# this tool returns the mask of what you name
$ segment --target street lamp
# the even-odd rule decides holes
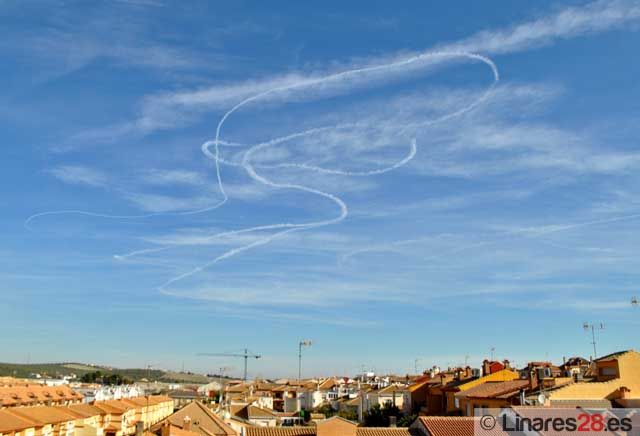
[[[303,340],[299,342],[299,358],[298,379],[300,382],[301,378],[301,370],[302,352],[302,348],[305,347],[309,347],[313,344],[311,340]]]

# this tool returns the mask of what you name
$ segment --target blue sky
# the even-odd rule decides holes
[[[598,342],[599,354],[638,346],[639,315],[628,302],[639,292],[640,154],[638,150],[640,2],[627,0],[515,3],[447,2],[447,6],[416,2],[324,2],[320,4],[247,2],[173,2],[156,0],[94,2],[0,2],[3,91],[0,95],[2,205],[0,361],[78,361],[211,371],[232,364],[239,375],[242,362],[195,356],[200,352],[235,352],[247,347],[266,356],[250,368],[252,375],[295,376],[298,340],[314,339],[305,364],[306,374],[354,373],[364,366],[379,371],[408,372],[419,357],[421,366],[478,363],[494,348],[496,356],[523,364],[526,360],[592,354],[590,340],[580,327],[584,321],[606,323]]]

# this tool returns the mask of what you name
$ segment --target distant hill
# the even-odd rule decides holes
[[[148,370],[143,368],[116,368],[104,366],[69,362],[63,363],[36,363],[26,364],[0,363],[0,376],[11,376],[19,378],[31,378],[35,374],[39,374],[44,377],[60,378],[74,374],[79,378],[85,374],[97,371],[107,374],[118,374],[126,378],[136,381],[147,379],[151,381],[155,381],[179,383],[189,383],[200,384],[207,383],[213,379],[200,374],[167,371],[155,369]]]

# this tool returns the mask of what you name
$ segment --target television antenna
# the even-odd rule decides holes
[[[600,331],[605,329],[605,327],[604,323],[600,322],[601,323],[592,323],[584,322],[583,324],[583,328],[585,332],[589,332],[589,329],[591,332],[592,340],[591,344],[593,345],[594,359],[597,357],[596,340],[596,336],[595,332],[596,330],[600,330]]]

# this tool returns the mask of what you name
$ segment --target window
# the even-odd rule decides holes
[[[617,376],[617,369],[614,367],[602,367],[604,368],[600,368],[600,375],[605,376]]]

